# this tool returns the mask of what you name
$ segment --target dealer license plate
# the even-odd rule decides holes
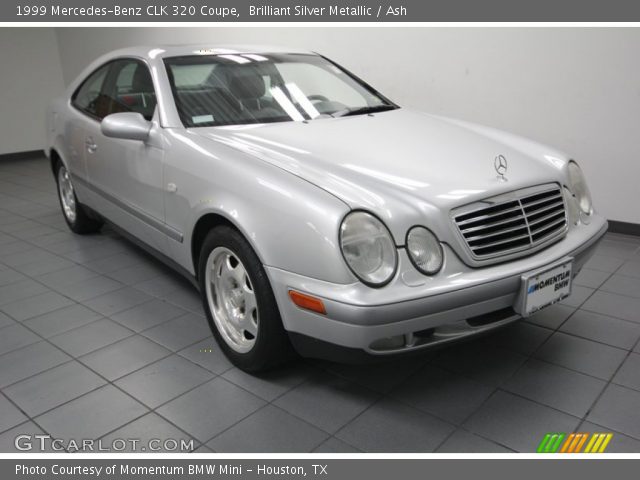
[[[572,282],[572,273],[573,259],[567,259],[552,267],[528,274],[522,276],[522,285],[519,297],[519,305],[516,305],[516,310],[524,317],[528,316],[546,307],[556,303],[569,296],[571,292]]]

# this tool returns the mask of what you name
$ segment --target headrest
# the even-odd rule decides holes
[[[232,94],[237,98],[241,100],[257,99],[262,97],[265,93],[265,86],[263,78],[256,70],[247,68],[243,69],[237,68],[229,76],[228,81],[229,88]]]
[[[153,92],[153,86],[151,77],[146,67],[142,65],[138,65],[135,70],[133,75],[132,82],[132,88],[133,92]]]

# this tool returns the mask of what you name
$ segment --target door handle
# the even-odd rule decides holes
[[[89,153],[93,153],[97,150],[97,146],[91,137],[90,137],[86,139],[85,144],[86,148]]]

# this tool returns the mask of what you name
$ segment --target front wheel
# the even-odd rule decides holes
[[[74,233],[81,234],[86,234],[98,232],[104,223],[91,217],[86,213],[84,208],[78,201],[72,181],[71,176],[64,165],[60,161],[56,165],[56,180],[59,200],[64,218],[68,226]]]
[[[220,226],[211,230],[205,239],[200,253],[198,275],[204,307],[211,330],[219,345],[234,365],[248,372],[257,372],[266,370],[282,363],[291,357],[292,350],[278,310],[274,295],[262,264],[246,239],[233,228],[226,226]]]

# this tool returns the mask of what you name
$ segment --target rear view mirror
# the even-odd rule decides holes
[[[135,140],[146,141],[148,137],[151,126],[151,122],[147,121],[140,113],[129,112],[111,114],[105,117],[101,122],[101,132],[108,137]]]

